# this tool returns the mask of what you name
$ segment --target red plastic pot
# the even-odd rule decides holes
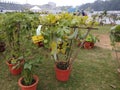
[[[8,66],[11,74],[13,75],[17,75],[21,74],[23,68],[24,60],[21,61],[21,66],[19,68],[13,69],[13,65],[14,67],[15,65],[8,63],[11,61],[6,61],[6,63]]]
[[[91,48],[93,48],[94,47],[94,43],[92,41],[91,43]]]
[[[71,70],[71,68],[66,70],[63,70],[59,69],[55,66],[56,79],[60,81],[68,81],[70,76]]]
[[[94,47],[94,43],[92,42],[86,42],[88,41],[84,42],[84,48],[86,49],[90,49]]]
[[[34,78],[36,82],[34,84],[27,86],[26,86],[21,83],[23,79],[23,77],[21,77],[18,81],[18,85],[20,86],[21,90],[36,90],[39,79],[38,76],[34,75],[33,78]]]

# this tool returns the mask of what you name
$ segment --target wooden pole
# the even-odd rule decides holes
[[[80,28],[84,29],[82,28],[87,29],[88,29],[86,33],[83,38],[83,40],[80,46],[75,53],[74,57],[70,59],[70,64],[71,66],[77,57],[78,55],[78,51],[79,53],[84,44],[86,38],[91,30],[98,30],[98,28],[90,28],[86,27],[88,28],[82,27],[78,27]]]

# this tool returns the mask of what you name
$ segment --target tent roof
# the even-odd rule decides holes
[[[37,6],[33,6],[35,7],[30,8],[30,10],[40,10],[42,9]]]

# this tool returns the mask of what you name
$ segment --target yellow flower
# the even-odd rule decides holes
[[[54,41],[53,41],[50,46],[51,46],[52,52],[51,50],[51,54],[56,54],[57,52],[57,43]]]
[[[44,37],[41,35],[37,35],[39,36],[33,36],[32,39],[33,43],[37,43],[44,40]]]
[[[43,41],[44,39],[45,38],[41,35],[37,36],[37,37],[39,41]]]

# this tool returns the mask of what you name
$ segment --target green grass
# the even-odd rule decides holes
[[[33,60],[41,54],[45,56],[42,61],[42,63],[40,63],[38,68],[36,68],[34,73],[38,75],[39,76],[39,80],[38,89],[36,90],[120,90],[120,77],[118,73],[117,72],[117,64],[115,60],[112,56],[112,52],[111,50],[103,49],[98,47],[94,47],[96,48],[90,50],[86,50],[82,49],[78,52],[79,54],[73,65],[71,75],[68,81],[66,82],[61,82],[55,79],[54,62],[51,58],[47,51],[42,50],[44,49],[33,48],[33,55],[34,59]],[[15,76],[11,75],[6,64],[5,63],[7,55],[9,55],[9,52],[5,52],[3,53],[5,57],[4,58],[2,54],[0,54],[0,90],[20,90],[19,86],[18,86],[17,82],[21,75]],[[109,31],[105,31],[101,28],[102,29],[99,29],[104,31],[100,31],[102,35],[103,32],[105,32],[107,33]],[[109,28],[107,27],[103,27],[104,28]],[[96,33],[98,32],[96,31],[95,31]]]
[[[109,34],[110,32],[110,28],[111,30],[112,25],[104,25],[106,26],[101,26],[98,27],[97,26],[98,30],[93,30],[90,32],[94,33],[105,34]]]

